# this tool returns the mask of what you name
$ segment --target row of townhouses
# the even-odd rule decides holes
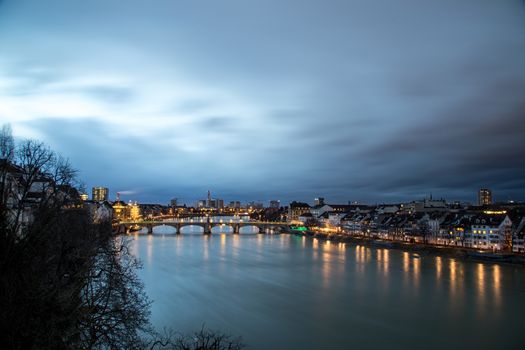
[[[362,235],[384,239],[457,246],[496,251],[512,251],[516,253],[525,253],[525,212],[522,207],[518,210],[490,210],[483,207],[461,208],[450,208],[443,200],[397,205],[374,206],[358,205],[338,205],[326,204],[311,206],[305,203],[291,202],[289,209],[289,219],[312,226],[336,228],[349,235]]]

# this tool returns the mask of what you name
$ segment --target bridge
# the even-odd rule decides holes
[[[137,231],[146,228],[148,234],[152,234],[155,227],[169,226],[175,229],[176,234],[181,234],[182,227],[195,226],[203,227],[203,234],[211,234],[212,229],[215,227],[231,227],[233,234],[239,234],[242,227],[256,227],[260,233],[271,232],[280,232],[288,229],[290,224],[291,223],[285,222],[255,221],[235,221],[231,220],[227,221],[219,220],[213,220],[202,218],[187,218],[183,219],[163,220],[150,220],[122,221],[114,225],[114,231],[118,234],[128,234],[133,231]]]

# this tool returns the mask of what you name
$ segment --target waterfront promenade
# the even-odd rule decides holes
[[[520,254],[509,252],[494,252],[472,248],[459,246],[436,244],[426,242],[418,242],[407,240],[402,240],[388,239],[360,234],[351,234],[335,230],[309,230],[305,231],[292,231],[296,235],[340,243],[349,243],[375,247],[382,248],[397,249],[414,252],[420,254],[435,254],[462,259],[467,259],[483,261],[488,261],[510,263],[525,265],[525,254]]]

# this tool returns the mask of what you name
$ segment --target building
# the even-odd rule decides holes
[[[300,221],[304,224],[310,224],[314,222],[314,219],[311,213],[307,212],[302,214],[298,217],[298,221]]]
[[[486,188],[483,188],[478,191],[478,205],[481,206],[488,205],[492,204],[492,192],[491,190]]]
[[[252,201],[247,204],[247,208],[256,209],[263,209],[264,207],[263,203],[261,202]]]
[[[129,201],[128,206],[128,214],[129,219],[133,221],[140,220],[141,218],[141,210],[139,205],[136,201],[134,202]]]
[[[32,217],[30,203],[26,204],[23,200],[23,184],[25,183],[24,174],[24,169],[4,159],[0,159],[0,169],[3,180],[3,193],[1,193],[0,203],[5,206],[7,210],[5,219],[10,223],[25,225],[29,223]]]
[[[393,214],[397,213],[400,209],[398,206],[394,205],[386,205],[378,208],[378,213],[385,214]]]
[[[224,208],[224,201],[225,200],[221,199],[212,198],[211,193],[211,191],[207,191],[207,198],[202,200],[197,201],[197,208],[201,209],[205,208],[210,209],[220,209]]]
[[[323,206],[325,203],[325,198],[323,197],[319,197],[314,199],[314,206]]]
[[[142,218],[140,205],[136,202],[129,201],[128,204],[120,200],[119,196],[112,206],[113,213],[113,219],[121,221],[130,220],[134,221],[139,220]]]
[[[470,231],[465,233],[464,246],[474,248],[484,249],[498,251],[505,250],[510,248],[512,239],[511,230],[512,221],[510,219],[506,214],[484,214],[478,214],[472,217]]]
[[[127,204],[122,201],[120,201],[120,198],[117,198],[117,202],[116,200],[112,205],[113,214],[113,218],[116,220],[126,220],[128,216],[127,211]]]
[[[208,198],[210,199],[203,200],[199,200],[198,203],[198,208],[218,209],[220,209],[224,208],[224,200],[222,199],[218,199]]]
[[[86,201],[84,203],[84,207],[89,211],[92,221],[97,224],[105,222],[111,222],[113,217],[113,207],[106,201],[102,202]]]
[[[319,218],[322,215],[326,212],[329,211],[333,211],[334,209],[329,205],[323,204],[321,205],[315,205],[315,206],[310,208],[310,212],[315,219]]]
[[[212,207],[212,203],[211,192],[209,189],[207,193],[207,198],[205,207],[207,208],[211,208]]]
[[[417,213],[424,212],[434,212],[439,211],[444,212],[448,211],[449,208],[445,199],[441,198],[442,199],[433,199],[431,194],[430,197],[422,200],[416,201],[406,204],[401,204],[399,209],[409,213],[419,212]]]
[[[271,200],[269,204],[269,208],[274,209],[279,209],[280,207],[280,201],[278,200]]]
[[[80,197],[82,201],[86,201],[90,198],[89,197],[87,193],[82,193],[80,196]]]
[[[310,212],[310,207],[311,206],[306,203],[294,201],[290,203],[288,213],[288,220],[298,220],[299,216],[300,216],[305,213]]]
[[[141,203],[140,205],[139,203],[141,217],[151,219],[162,215],[167,214],[173,215],[175,209],[176,212],[178,208],[179,207],[166,207],[160,204],[149,204]]]
[[[353,210],[357,209],[358,206],[354,205],[342,204],[329,204],[329,205],[332,209],[332,211],[339,213],[347,213]]]
[[[108,200],[109,192],[108,188],[104,187],[93,187],[92,190],[92,200],[98,202],[106,201]]]
[[[229,206],[228,204],[229,208],[236,209],[240,209],[241,207],[241,202],[239,201],[230,201]]]
[[[519,228],[513,235],[512,249],[513,253],[519,253],[524,254],[525,252],[525,224],[522,220],[522,222]]]
[[[514,253],[525,253],[525,217],[522,217],[520,221],[519,219],[515,222],[518,224],[513,225],[512,249],[513,254]]]
[[[53,178],[37,169],[34,173],[30,172],[19,166],[4,159],[0,159],[0,176],[2,179],[2,190],[0,204],[6,223],[13,226],[18,232],[22,232],[22,229],[33,222],[35,218],[34,214],[41,208],[42,204],[47,205],[51,203],[60,205],[61,209],[72,209],[80,207],[78,203],[81,197],[77,189],[67,184],[57,184]]]
[[[172,200],[171,198],[170,205],[172,207],[177,207],[178,205],[178,200],[177,198],[173,198]]]

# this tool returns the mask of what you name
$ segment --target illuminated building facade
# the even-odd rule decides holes
[[[125,220],[127,217],[127,205],[123,202],[119,200],[118,200],[114,202],[112,206],[113,210],[113,218],[120,221],[121,220]]]
[[[128,204],[128,214],[129,219],[133,221],[142,219],[141,218],[141,212],[140,207],[137,202],[131,202],[131,200]]]
[[[303,214],[306,213],[310,212],[310,207],[311,206],[306,203],[298,202],[294,201],[290,203],[289,208],[288,216],[288,220],[298,220],[298,217]]]
[[[93,187],[92,190],[92,200],[95,201],[99,202],[103,201],[107,201],[108,199],[109,192],[108,188],[104,187]]]
[[[140,206],[137,202],[131,202],[131,201],[127,204],[122,201],[118,200],[113,203],[112,207],[113,211],[113,218],[117,220],[122,221],[128,220],[135,221],[139,220],[142,218]]]
[[[498,251],[508,248],[511,244],[511,235],[510,230],[512,222],[506,214],[501,214],[481,214],[477,215],[471,219],[471,230],[465,234],[464,246],[474,248]]]
[[[492,191],[489,189],[483,188],[478,191],[478,204],[479,206],[488,205],[492,204]]]

